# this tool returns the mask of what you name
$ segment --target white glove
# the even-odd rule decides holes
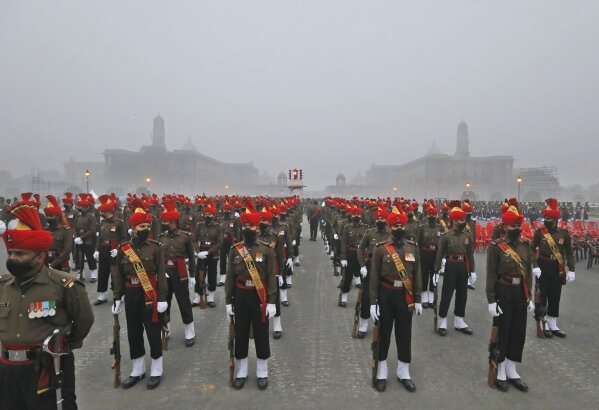
[[[93,256],[93,257],[95,260],[99,260],[99,251],[94,251]]]
[[[446,258],[443,258],[441,263],[441,267],[439,271],[440,273],[444,273],[445,269],[446,262]]]
[[[168,303],[166,302],[158,302],[157,305],[157,309],[158,313],[163,313],[167,310],[168,306]]]
[[[165,272],[165,275],[168,280],[170,278],[169,274]]]
[[[234,217],[239,218],[240,216],[241,215],[237,212],[235,212],[234,215]]]
[[[296,244],[296,240],[293,240],[292,242],[292,246],[295,246]]]
[[[473,286],[477,279],[477,275],[476,272],[471,272],[469,278],[470,284]]]
[[[379,320],[379,310],[378,305],[370,305],[370,314],[374,321],[375,319],[375,321]]]
[[[533,301],[531,299],[528,303],[527,309],[529,313],[533,313],[535,310],[535,305]]]
[[[267,317],[270,318],[274,317],[276,313],[276,305],[274,304],[267,304],[266,311]]]
[[[532,269],[532,273],[534,274],[537,279],[541,276],[542,272],[541,272],[540,268],[537,267]]]
[[[568,271],[566,275],[566,281],[569,282],[573,282],[575,279],[575,272]]]
[[[128,230],[129,231],[127,231],[129,236],[132,236],[133,231],[130,227]]]
[[[114,300],[112,307],[112,314],[119,314],[121,310],[120,308],[121,302],[120,298],[119,300]]]
[[[193,277],[189,277],[188,282],[188,287],[189,289],[193,289],[194,288],[196,283],[196,279]]]
[[[433,274],[432,280],[433,286],[437,287],[439,280],[439,275],[440,274],[437,273]]]
[[[96,232],[96,237],[99,237],[99,232]]]
[[[347,267],[347,260],[341,260],[341,266],[343,267]]]
[[[74,243],[77,245],[81,245],[83,244],[83,240],[79,237],[77,237],[74,239]]]
[[[279,286],[283,286],[284,282],[284,280],[282,276],[280,274],[278,277],[278,282]]]
[[[110,252],[110,256],[113,258],[115,258],[117,256],[118,252],[118,250],[116,249],[112,249]]]
[[[287,267],[292,269],[293,267],[293,262],[292,258],[288,258],[286,262],[286,265]]]
[[[226,307],[226,311],[229,316],[233,316],[235,315],[234,313],[232,304],[227,304]]]
[[[417,315],[421,315],[423,310],[422,305],[421,303],[415,303],[414,307],[414,311]]]
[[[493,317],[497,317],[501,314],[503,313],[501,309],[497,304],[496,302],[489,304],[488,307],[489,314]]]
[[[333,237],[334,237],[335,240],[338,240],[339,238],[337,234],[335,233]]]
[[[361,266],[360,273],[363,279],[364,278],[367,276],[367,270],[366,266],[362,267]]]
[[[208,251],[200,251],[202,252],[198,252],[197,255],[199,259],[206,259],[208,255]]]

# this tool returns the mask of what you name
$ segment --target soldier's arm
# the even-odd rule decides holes
[[[235,287],[235,282],[236,278],[234,277],[233,266],[234,258],[237,252],[236,248],[233,246],[230,252],[229,251],[225,283],[225,300],[226,304],[231,304],[233,300],[233,294]]]
[[[447,245],[447,236],[445,235],[440,238],[440,239],[434,266],[434,271],[437,272],[441,267],[441,263],[443,258],[445,258]]]
[[[421,303],[422,283],[421,265],[420,260],[420,252],[419,248],[415,245],[415,256],[416,276],[413,280],[413,294],[415,303]]]
[[[342,260],[347,259],[347,234],[348,230],[344,228],[340,236],[341,246],[340,256]]]
[[[568,231],[564,229],[564,246],[566,261],[568,268],[569,271],[574,272],[575,270],[575,260],[573,252],[572,244],[570,235]]]
[[[188,260],[188,265],[189,271],[188,273],[189,277],[194,277],[196,270],[196,259],[194,251],[191,240],[191,235],[184,234],[186,235],[185,248],[185,253],[186,257]]]
[[[278,281],[275,274],[275,257],[274,252],[269,246],[268,248],[266,262],[266,269],[267,291],[267,304],[275,304],[277,295],[277,285]]]
[[[537,268],[538,266],[538,257],[537,248],[539,245],[541,238],[541,230],[537,229],[534,234],[530,245],[531,249],[531,263],[533,268]]]
[[[474,234],[470,234],[470,239],[467,246],[467,255],[469,264],[469,268],[470,272],[475,272],[475,268],[474,247],[474,239],[473,241]]]
[[[422,226],[418,231],[416,238],[416,241],[419,246],[421,246],[423,243],[424,229]]]
[[[199,247],[198,242],[200,230],[200,223],[198,223],[193,230],[192,237],[191,236],[192,241],[192,245],[195,253],[199,251]]]
[[[532,263],[531,265],[532,257],[532,252],[529,244],[527,240],[525,243],[525,251],[527,255],[526,260],[524,261],[526,269],[525,275],[526,273],[526,279],[529,292],[529,297],[532,298]]]
[[[164,253],[161,245],[155,246],[154,256],[154,260],[156,267],[157,272],[158,296],[158,301],[162,302],[166,301],[168,293],[168,284],[165,270]]]
[[[486,292],[488,303],[492,303],[496,302],[495,295],[495,286],[497,278],[497,266],[498,258],[497,247],[494,242],[488,247],[487,254],[486,279]]]
[[[51,264],[53,268],[59,267],[63,262],[69,259],[72,250],[73,242],[71,236],[70,229],[67,228],[63,230],[63,250]]]
[[[285,260],[283,256],[283,249],[284,245],[283,238],[275,234],[276,242],[276,256],[277,260],[274,262],[278,264],[279,273],[280,273],[284,272],[285,266]]]
[[[223,232],[221,226],[217,224],[215,224],[215,233],[216,239],[213,243],[209,250],[208,249],[209,254],[214,254],[219,252],[221,248],[223,240]]]
[[[382,268],[382,256],[383,256],[380,246],[374,249],[373,258],[371,263],[370,280],[369,285],[370,301],[371,305],[378,304],[379,283],[380,277],[380,272]]]
[[[119,299],[123,296],[124,290],[124,282],[125,278],[124,277],[125,273],[123,271],[122,260],[125,256],[121,248],[119,247],[116,259],[116,267],[115,274],[113,278],[113,297],[115,300]]]
[[[129,239],[128,231],[127,230],[127,226],[125,222],[124,221],[120,221],[119,223],[118,230],[119,238],[119,242],[121,242],[125,241]]]
[[[72,322],[71,331],[67,337],[70,347],[73,349],[81,348],[85,338],[89,333],[94,322],[94,316],[85,287],[82,283],[76,281],[65,289],[65,308],[69,317]]]
[[[366,231],[362,238],[358,247],[357,256],[360,267],[364,267],[366,263],[364,255],[367,251],[371,236],[369,231]]]

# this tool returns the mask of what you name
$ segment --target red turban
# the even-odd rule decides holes
[[[7,249],[15,249],[28,250],[36,252],[46,252],[52,247],[53,241],[53,237],[51,233],[42,229],[39,217],[38,209],[34,201],[21,201],[16,203],[10,211],[18,220],[16,228],[6,230],[2,236]]]
[[[151,223],[152,219],[152,215],[151,214],[146,212],[141,208],[137,208],[133,214],[129,217],[129,223],[131,227],[131,228],[135,228],[136,226],[141,224],[144,223]]]

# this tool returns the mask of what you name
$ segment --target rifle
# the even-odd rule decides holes
[[[206,260],[203,260],[198,258],[197,267],[199,271],[199,276],[198,280],[200,300],[199,307],[201,309],[207,309],[206,296],[206,272],[207,264]]]
[[[234,381],[235,364],[234,360],[235,340],[235,325],[234,316],[230,316],[229,333],[228,347],[229,353],[229,381],[231,386],[233,385]]]
[[[121,361],[120,340],[120,325],[119,321],[118,314],[113,315],[114,320],[113,329],[113,344],[110,350],[110,354],[114,356],[114,360],[111,367],[114,371],[114,376],[113,387],[117,388],[121,385],[120,366]]]
[[[61,365],[62,361],[61,357],[70,354],[70,349],[68,345],[64,334],[59,329],[55,329],[52,333],[43,340],[42,351],[52,356],[54,367],[54,372],[53,376],[56,387],[55,391],[57,408],[59,410],[63,408],[62,388],[64,380]]]
[[[84,281],[84,277],[83,273],[84,267],[85,258],[84,249],[84,245],[77,245],[78,254],[77,263],[77,267],[79,270],[79,280],[83,282]],[[88,263],[89,265],[89,260]]]
[[[489,349],[489,362],[488,379],[487,381],[490,388],[495,389],[495,383],[497,375],[498,361],[500,353],[499,353],[497,341],[498,341],[498,317],[494,317],[492,327],[488,351]]]
[[[379,358],[380,340],[380,323],[377,319],[374,323],[372,341],[371,347],[372,353],[372,366],[371,364],[372,372],[371,379],[372,387],[375,388],[376,384],[378,369]]]
[[[433,321],[433,327],[434,333],[438,333],[438,285],[433,287],[435,288],[434,289],[433,294],[434,294],[433,307],[434,316]]]
[[[536,321],[536,336],[539,338],[544,338],[544,332],[546,328],[546,317],[545,319],[546,311],[546,307],[543,306],[542,301],[540,289],[537,283],[535,286],[535,292],[534,296],[535,302],[535,306],[534,317]]]
[[[362,288],[360,288],[355,306],[355,310],[353,324],[352,334],[352,338],[356,338],[357,336],[357,331],[358,327],[361,308],[361,300],[363,295],[363,291]]]
[[[168,350],[168,346],[169,332],[168,324],[164,319],[164,317],[162,313],[161,316],[161,320],[160,318],[161,324],[161,338],[162,350]]]

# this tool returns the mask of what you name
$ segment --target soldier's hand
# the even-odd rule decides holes
[[[83,244],[83,240],[79,237],[77,237],[74,239],[74,243],[79,246]]]
[[[540,268],[537,267],[532,269],[532,273],[534,274],[537,279],[540,278],[540,277],[542,273]]]
[[[470,284],[473,286],[477,279],[477,275],[476,272],[471,272],[469,278]]]
[[[277,276],[278,280],[279,287],[283,286],[284,282],[284,280],[282,276],[283,275],[279,275]]]
[[[233,316],[235,315],[232,304],[227,304],[226,307],[226,311],[229,316]]]
[[[196,283],[196,279],[193,277],[189,277],[188,281],[188,285],[189,289],[193,289],[194,288]]]
[[[488,308],[489,314],[493,317],[497,317],[501,314],[503,313],[501,309],[497,303],[495,302],[490,304],[489,303]]]
[[[199,251],[197,255],[199,259],[206,259],[208,255],[208,251],[201,251],[200,253]]]
[[[118,314],[120,313],[121,309],[120,310],[121,300],[120,299],[116,299],[113,301],[112,310],[112,314]]]
[[[569,282],[573,282],[575,279],[575,272],[570,272],[569,270],[566,275],[566,280],[569,284]]]
[[[435,273],[434,275],[433,273],[432,280],[433,286],[437,287],[439,280],[439,273]]]
[[[158,302],[157,305],[157,309],[158,313],[163,313],[167,310],[168,306],[168,303],[166,302]]]
[[[535,312],[535,305],[533,301],[531,300],[529,300],[527,308],[528,312],[531,313]]]
[[[112,258],[116,258],[117,254],[118,254],[118,250],[116,249],[112,249],[110,253],[110,254]]]
[[[99,251],[94,251],[93,256],[93,257],[95,260],[99,260]]]
[[[414,313],[418,315],[421,315],[423,310],[422,305],[421,303],[415,303],[414,308]]]
[[[335,233],[333,237],[334,237],[335,240],[338,240],[339,238],[337,234]]]
[[[368,272],[367,273],[367,269],[366,266],[364,266],[360,268],[360,273],[363,279],[364,278],[366,277]]]
[[[286,266],[291,269],[292,269],[293,265],[293,261],[292,258],[288,258],[286,262]]]
[[[377,321],[379,320],[379,316],[380,314],[378,305],[375,304],[370,306],[370,314],[373,319],[373,320]]]
[[[267,317],[270,318],[274,317],[276,314],[276,305],[274,304],[267,304],[266,311]]]
[[[292,246],[295,246],[296,245],[296,241],[295,238],[292,242]]]
[[[347,267],[348,262],[346,261],[348,260],[341,260],[341,266],[343,267]]]
[[[130,228],[129,227],[128,231],[127,231],[129,236],[133,236],[132,235],[133,230]]]

